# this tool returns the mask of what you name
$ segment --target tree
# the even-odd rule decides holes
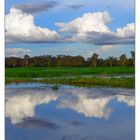
[[[106,61],[107,61],[107,64],[108,62],[110,66],[112,66],[116,64],[117,64],[117,58],[110,56],[109,56]]]
[[[111,67],[113,64],[113,57],[109,56],[109,57],[108,59]]]
[[[135,64],[135,52],[133,51],[131,51],[131,56],[133,63],[134,66]]]
[[[99,55],[95,53],[91,56],[90,61],[90,65],[96,67],[97,65],[97,60]]]
[[[118,65],[125,66],[131,66],[135,65],[135,52],[133,51],[131,51],[131,58],[127,59],[126,54],[122,54],[119,58],[116,58],[112,56],[107,57],[106,59],[100,58],[98,58],[99,55],[95,53],[90,57],[87,59],[86,60],[83,56],[77,55],[78,56],[62,55],[54,56],[48,55],[36,56],[30,57],[28,54],[24,55],[24,58],[18,57],[9,57],[5,58],[5,66],[8,67],[22,67],[24,66],[29,67],[27,66],[34,67],[51,67],[55,66],[64,67],[68,66],[69,67],[76,67],[87,66],[91,66],[96,67],[97,65],[100,66],[120,66]]]
[[[25,64],[26,68],[28,65],[28,59],[31,57],[27,54],[24,55]]]
[[[127,62],[127,59],[126,54],[122,54],[119,58],[120,64],[123,66],[125,66]]]
[[[19,58],[16,57],[10,57],[10,61],[9,62],[12,67],[16,67],[17,63],[17,59]]]

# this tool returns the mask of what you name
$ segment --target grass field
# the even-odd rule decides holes
[[[6,78],[39,78],[37,77],[42,78],[58,76],[73,76],[88,75],[95,74],[102,75],[106,75],[123,74],[133,74],[135,71],[134,67],[95,67],[97,68],[89,67],[48,67],[36,68],[30,67],[32,68],[27,68],[21,67],[23,68],[6,68],[5,74],[6,76]]]
[[[98,67],[94,68],[90,67],[75,67],[77,68],[71,67],[43,67],[41,68],[6,68],[5,75],[6,73],[6,83],[12,83],[12,82],[16,83],[25,82],[23,83],[34,82],[48,83],[55,84],[64,84],[80,86],[84,86],[88,87],[97,86],[115,87],[134,88],[135,86],[135,78],[133,77],[128,78],[126,77],[114,78],[113,75],[117,75],[126,74],[126,75],[135,73],[135,71],[134,67]],[[109,78],[104,78],[96,77],[96,75],[111,75],[111,77]],[[91,75],[91,77],[81,77],[84,75]]]

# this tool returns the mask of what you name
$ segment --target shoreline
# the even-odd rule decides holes
[[[77,78],[44,78],[40,79],[26,78],[16,78],[8,79],[6,78],[5,82],[6,84],[13,83],[42,83],[55,84],[53,85],[60,84],[69,85],[85,87],[93,87],[97,86],[108,87],[113,87],[124,88],[128,88],[132,89],[135,88],[135,78],[130,77],[128,78],[99,78],[95,77],[87,78],[79,77],[75,77]]]

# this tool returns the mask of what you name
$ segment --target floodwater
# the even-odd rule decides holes
[[[72,76],[71,75],[67,76],[62,76],[58,77],[54,76],[49,78],[51,79],[64,78],[66,79],[67,77],[67,79],[72,78],[82,77],[83,78],[90,78],[94,77],[99,78],[135,78],[135,74],[121,74],[113,75],[115,74],[111,75],[107,75],[95,74],[88,74],[86,75]],[[40,80],[44,79],[41,77],[37,77],[39,78],[32,78],[32,79],[36,80]]]
[[[39,84],[33,83],[35,84],[22,84],[14,85],[16,84],[7,85],[6,88],[5,114],[6,118],[6,140],[134,140],[135,138],[135,93],[134,89],[105,88],[100,87],[94,88],[80,88],[72,86],[62,86],[57,87],[50,85]]]

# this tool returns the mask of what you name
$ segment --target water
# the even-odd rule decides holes
[[[6,111],[6,140],[135,140],[135,111],[134,94],[134,90],[109,88],[79,88],[71,86],[60,86],[57,90],[53,90],[52,85],[34,84],[22,84],[16,85],[12,84],[6,86],[6,105],[5,103]]]

